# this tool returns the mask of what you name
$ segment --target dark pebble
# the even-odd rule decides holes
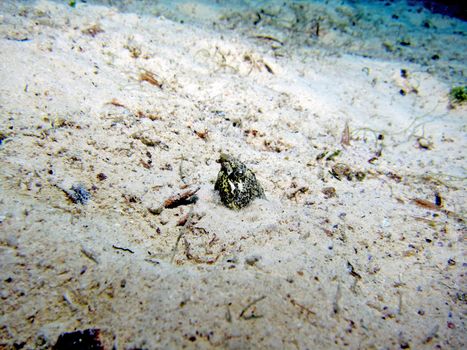
[[[107,175],[105,175],[105,174],[101,172],[102,173],[97,174],[97,178],[99,181],[103,181],[103,180],[107,179]]]
[[[100,329],[88,329],[83,331],[78,331],[66,333],[62,333],[59,337],[56,343],[52,349],[55,350],[103,350],[104,348],[100,341],[99,336]]]

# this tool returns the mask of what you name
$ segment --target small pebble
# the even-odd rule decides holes
[[[336,191],[334,187],[326,187],[321,190],[327,200],[328,199],[336,196]]]
[[[100,181],[105,181],[103,180],[107,179],[107,175],[105,175],[105,174],[101,172],[102,173],[97,174],[97,179]]]
[[[430,141],[423,137],[421,137],[417,139],[418,144],[419,148],[427,149],[428,150],[432,149],[433,145]]]
[[[91,196],[89,192],[83,185],[79,184],[74,184],[71,188],[67,193],[70,199],[75,203],[77,203],[85,205],[90,200]]]
[[[245,260],[246,263],[251,266],[255,265],[257,262],[261,260],[261,256],[255,255],[251,255],[253,256],[246,257]]]

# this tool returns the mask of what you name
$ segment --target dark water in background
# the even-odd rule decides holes
[[[423,6],[431,11],[431,12],[458,18],[463,20],[467,20],[467,1],[457,0],[443,0],[439,1],[429,0],[424,0],[422,1],[412,1],[415,3],[421,2]]]

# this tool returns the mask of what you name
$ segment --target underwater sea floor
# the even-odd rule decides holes
[[[69,349],[78,338],[94,348],[133,349],[225,348],[230,349],[461,349],[466,347],[465,308],[466,106],[449,94],[453,87],[465,85],[467,23],[404,2],[270,1],[215,2],[165,1],[76,1],[0,1],[0,299],[0,349]],[[218,160],[222,153],[236,157],[254,172],[266,195],[240,210],[225,208],[214,187],[220,167]]]

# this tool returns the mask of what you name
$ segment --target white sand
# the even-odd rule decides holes
[[[465,35],[457,44],[441,40],[447,31],[466,30],[464,22],[432,16],[438,27],[428,42],[450,57],[457,72],[450,81],[446,58],[432,66],[389,59],[377,39],[355,41],[355,50],[325,24],[314,43],[293,42],[286,29],[258,28],[258,35],[283,36],[285,44],[252,38],[255,30],[239,21],[235,31],[227,30],[226,9],[179,1],[166,11],[187,17],[185,23],[81,3],[75,8],[43,0],[22,5],[15,1],[0,2],[0,132],[5,138],[0,147],[1,170],[0,217],[0,349],[52,347],[60,333],[99,327],[106,349],[159,348],[375,349],[422,348],[462,349],[466,345],[465,316],[465,187],[466,107],[449,108],[448,93],[451,85],[462,80]],[[254,171],[265,189],[267,200],[257,200],[238,213],[223,207],[213,187],[220,166],[215,162],[222,150],[238,157]],[[187,185],[200,186],[198,203],[152,214],[166,199]],[[329,173],[339,162],[366,174],[364,181],[337,179]],[[79,183],[91,191],[92,199],[85,205],[71,203],[64,191]],[[213,28],[186,23],[194,18],[219,21]],[[161,88],[138,78],[146,70],[153,73]],[[340,144],[346,121],[351,133],[350,147]],[[366,41],[373,58],[345,54],[361,50]],[[342,150],[334,160],[317,160],[318,154]],[[424,41],[422,30],[411,33],[411,40]],[[327,199],[322,189],[333,187],[337,195]],[[380,12],[369,8],[364,13],[374,21]],[[94,26],[103,30],[93,37],[84,31]],[[191,218],[183,228],[176,223],[188,213]],[[428,200],[432,208],[417,205],[412,199]],[[411,51],[432,55],[421,46]],[[437,195],[443,200],[439,207],[434,204]],[[401,77],[401,69],[408,70],[408,78]],[[404,48],[399,59],[408,58]],[[98,181],[99,172],[108,177]]]

